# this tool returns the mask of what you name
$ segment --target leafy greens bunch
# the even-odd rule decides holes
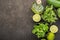
[[[43,37],[45,37],[45,34],[48,30],[48,24],[46,23],[47,24],[39,23],[38,25],[34,25],[34,29],[32,31],[33,34],[37,35],[38,38]]]
[[[46,8],[43,15],[42,14],[42,18],[43,20],[48,22],[51,23],[55,22],[57,19],[56,15],[53,9],[53,5],[49,6],[46,6]]]

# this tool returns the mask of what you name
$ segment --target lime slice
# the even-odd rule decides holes
[[[52,25],[50,28],[50,30],[53,34],[54,33],[58,32],[58,27],[56,25]]]
[[[39,14],[35,14],[34,16],[33,14],[33,21],[38,22],[42,19],[41,18]]]

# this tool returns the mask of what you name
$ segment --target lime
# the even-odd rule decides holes
[[[55,34],[51,32],[49,32],[47,36],[47,39],[50,40],[54,40],[55,36]]]
[[[41,4],[41,0],[36,0],[37,5],[38,4]]]
[[[47,40],[45,39],[40,39],[43,40]]]
[[[39,14],[35,14],[34,16],[33,14],[33,20],[34,22],[38,22],[42,19],[41,18]]]
[[[56,25],[52,25],[50,28],[50,30],[53,34],[54,33],[58,32],[58,27]]]

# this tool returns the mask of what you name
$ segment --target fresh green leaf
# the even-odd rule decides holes
[[[48,22],[51,23],[55,22],[57,19],[55,12],[53,10],[53,6],[52,5],[50,6],[46,6],[46,8],[44,12],[44,14],[42,14],[42,18],[43,20]]]
[[[46,36],[45,35],[45,34],[48,30],[48,24],[46,23],[47,24],[39,23],[39,25],[34,25],[34,29],[32,31],[33,34],[37,35],[38,38]]]

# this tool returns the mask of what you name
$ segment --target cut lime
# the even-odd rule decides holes
[[[39,14],[35,14],[34,16],[33,14],[33,20],[34,22],[38,22],[42,19],[41,18]]]
[[[56,25],[52,25],[50,28],[50,30],[53,34],[54,33],[58,32],[58,27]]]

